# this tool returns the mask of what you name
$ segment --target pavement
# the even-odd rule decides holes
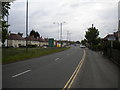
[[[74,82],[71,88],[118,88],[119,84],[118,86],[119,82],[118,84],[119,75],[118,77],[119,74],[118,73],[119,71],[118,66],[111,61],[104,57],[98,52],[95,52],[88,49],[86,49],[86,58],[83,65],[82,66],[79,72],[79,73],[74,81]]]

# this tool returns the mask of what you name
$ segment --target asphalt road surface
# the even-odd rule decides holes
[[[45,56],[38,58],[31,59],[24,61],[22,61],[6,65],[3,65],[3,81],[3,88],[63,88],[66,83],[69,79],[75,70],[83,55],[83,49],[82,49],[79,47],[73,47],[69,49],[61,52]]]
[[[75,79],[72,84],[71,88],[118,88],[118,67],[110,61],[107,59],[101,56],[99,53],[91,51],[92,50],[86,49],[86,53],[84,62],[81,62],[84,55],[84,49],[81,48],[76,46],[74,48],[74,46],[69,49],[61,52],[45,56],[38,58],[31,59],[24,61],[14,63],[5,65],[3,65],[3,84],[3,88],[63,88],[70,79],[77,67],[79,66],[79,71],[75,78]],[[78,64],[80,63],[81,65]]]

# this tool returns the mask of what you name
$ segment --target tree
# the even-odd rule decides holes
[[[101,39],[97,36],[99,36],[99,33],[98,28],[97,30],[94,26],[93,28],[93,24],[92,27],[88,28],[88,32],[87,30],[86,33],[85,37],[88,44],[92,47],[99,44],[100,40]]]
[[[80,44],[80,41],[76,41],[77,44]]]
[[[3,2],[1,3],[2,5],[2,13],[0,17],[1,17],[2,29],[2,41],[3,45],[4,43],[7,38],[8,32],[8,28],[10,25],[9,26],[7,21],[5,21],[5,17],[8,17],[9,13],[8,9],[9,11],[10,7],[10,4],[11,6],[10,2]]]
[[[34,36],[36,38],[40,37],[40,35],[37,31],[36,33],[35,30],[33,30],[30,32],[30,36]]]
[[[10,4],[11,6],[10,2],[2,2],[2,17],[4,20],[5,16],[8,16],[9,15],[9,11],[8,11],[10,8]]]
[[[8,30],[6,29],[10,26],[6,24],[8,23],[6,21],[2,21],[2,41],[3,45],[4,43],[7,38],[8,34]]]
[[[87,39],[85,39],[81,41],[81,44],[86,46],[87,41],[85,40]]]

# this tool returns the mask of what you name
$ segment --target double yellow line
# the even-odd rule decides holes
[[[84,54],[82,58],[74,72],[66,84],[62,90],[66,90],[70,88],[71,88],[71,86],[73,83],[78,73],[81,68],[81,66],[82,66],[86,56],[86,52],[84,48]]]

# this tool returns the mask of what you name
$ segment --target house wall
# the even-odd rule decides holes
[[[48,45],[48,42],[39,42],[39,46]]]
[[[26,46],[26,40],[8,40],[8,46],[11,47],[11,46],[14,47],[19,47],[19,45],[24,46]],[[33,45],[41,46],[46,45],[48,45],[48,42],[44,42],[34,41],[28,41],[28,44]]]
[[[11,47],[9,46],[15,47],[19,47],[19,45],[24,46],[26,46],[26,41],[24,40],[8,40],[8,46]]]
[[[32,45],[36,45],[39,46],[39,41],[28,41],[28,44]]]

